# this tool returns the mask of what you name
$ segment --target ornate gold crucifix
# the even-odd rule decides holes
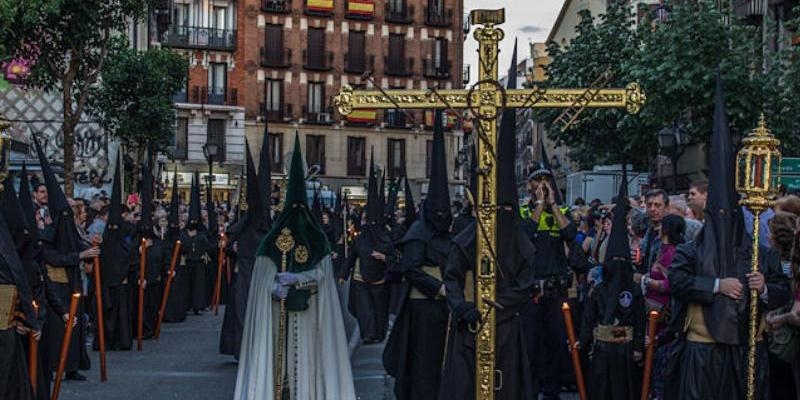
[[[480,234],[476,242],[478,266],[476,271],[477,305],[481,314],[487,316],[476,338],[476,399],[494,400],[495,380],[495,314],[493,308],[496,285],[496,267],[493,255],[496,247],[496,167],[497,122],[498,110],[504,108],[571,108],[580,107],[603,108],[624,108],[630,113],[637,113],[645,102],[645,95],[635,82],[622,89],[587,89],[583,88],[563,89],[504,89],[498,82],[498,42],[504,38],[504,32],[496,26],[504,22],[504,9],[494,10],[473,10],[470,15],[472,22],[482,26],[474,31],[474,37],[479,43],[479,81],[468,90],[401,90],[355,91],[346,85],[334,99],[339,112],[346,115],[357,109],[465,109],[471,109],[479,122],[477,139],[478,169],[477,218],[488,235]]]

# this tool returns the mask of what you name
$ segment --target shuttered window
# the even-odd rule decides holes
[[[398,34],[390,34],[389,39],[389,60],[390,64],[394,65],[398,65],[402,67],[404,65],[405,49],[405,36]]]
[[[282,133],[269,133],[269,141],[271,156],[271,171],[274,173],[283,173],[283,148]]]
[[[283,80],[279,80],[267,79],[265,85],[265,107],[267,112],[280,112],[282,103],[283,93]]]
[[[209,119],[207,125],[207,143],[216,143],[218,146],[218,150],[217,155],[214,161],[217,162],[224,162],[226,158],[225,134],[225,128],[226,120],[222,119]]]
[[[321,135],[306,135],[306,161],[309,168],[315,165],[319,165],[319,175],[325,175],[325,137]]]
[[[393,178],[400,177],[403,173],[403,168],[405,164],[405,140],[401,139],[387,139],[387,169],[388,177]]]
[[[324,28],[309,28],[307,35],[307,65],[315,67],[320,67],[324,66],[325,46],[325,32]]]
[[[352,70],[361,71],[365,69],[365,31],[350,31],[348,38],[348,69]]]
[[[347,149],[348,153],[347,176],[366,176],[366,157],[365,159],[366,147],[365,138],[361,137],[348,137],[348,144]]]

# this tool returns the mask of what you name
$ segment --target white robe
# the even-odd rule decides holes
[[[317,281],[317,294],[310,296],[308,310],[287,313],[286,372],[292,400],[347,400],[356,398],[353,381],[347,341],[339,301],[333,276],[331,259],[329,255],[322,259],[315,268],[300,274],[304,282]],[[273,400],[275,396],[274,367],[279,319],[279,302],[272,299],[271,295],[277,268],[270,258],[261,256],[256,259],[251,281],[240,354],[234,400]]]

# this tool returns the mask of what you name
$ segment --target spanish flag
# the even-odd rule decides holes
[[[374,13],[374,0],[348,0],[348,8],[347,13],[354,14],[366,16],[372,16]]]
[[[348,122],[361,123],[370,123],[375,122],[376,118],[376,109],[356,109],[351,112],[346,118]]]
[[[333,5],[333,0],[307,0],[307,8],[309,11],[324,12],[329,12],[333,11],[334,3]]]

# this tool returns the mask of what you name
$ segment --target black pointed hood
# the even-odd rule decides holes
[[[389,224],[393,224],[395,221],[395,216],[394,216],[397,204],[398,195],[399,189],[399,179],[392,177],[389,181],[387,202],[385,208],[385,212],[386,222]]]
[[[172,186],[171,198],[168,217],[170,230],[174,233],[178,231],[180,222],[180,204],[181,200],[180,195],[178,188],[178,177],[177,164],[174,170]]]
[[[112,192],[110,200],[108,220],[107,225],[113,225],[120,226],[123,224],[122,209],[122,172],[123,166],[121,162],[121,155],[118,154],[115,166],[114,179],[112,183]],[[176,186],[173,186],[173,190],[177,191]]]
[[[602,324],[613,324],[616,317],[617,306],[629,307],[634,295],[639,295],[642,291],[633,283],[633,269],[630,256],[630,245],[627,224],[627,215],[629,207],[627,195],[627,181],[626,166],[623,162],[623,175],[615,205],[612,211],[612,225],[604,261],[603,263],[604,279],[608,292],[606,296],[605,307],[599,319]]]
[[[246,142],[246,191],[247,215],[248,220],[257,221],[261,220],[264,216],[265,206],[263,202],[264,198],[261,194],[261,189],[259,180],[251,153],[249,143]]]
[[[36,149],[45,183],[48,193],[48,206],[52,220],[52,225],[53,229],[47,235],[46,239],[52,243],[57,251],[63,254],[77,252],[81,250],[79,235],[75,224],[73,212],[67,201],[67,199],[39,143],[34,136],[33,140]],[[74,275],[73,279],[78,279]]]
[[[264,129],[262,145],[259,157],[258,174],[258,182],[259,192],[261,195],[261,203],[264,208],[262,213],[268,227],[271,222],[272,191],[271,172],[271,168],[272,164],[271,153],[269,145],[269,136],[266,119]]]
[[[442,233],[449,232],[453,217],[451,211],[449,189],[447,174],[447,162],[445,150],[445,146],[443,120],[443,114],[441,110],[435,110],[435,116],[432,149],[430,172],[430,176],[428,192],[423,205],[423,217],[427,225],[435,231]]]
[[[4,189],[0,193],[0,201],[2,204],[2,213],[11,236],[17,244],[25,237],[30,237],[31,231],[17,196],[14,190],[14,176],[9,174],[2,183]]]
[[[126,233],[122,228],[123,224],[122,213],[122,170],[121,155],[118,155],[116,163],[108,220],[102,238],[100,258],[102,272],[101,277],[104,286],[109,287],[115,287],[121,285],[128,275],[128,264],[119,260],[128,260],[130,253],[130,245],[126,239]]]
[[[10,234],[3,215],[5,213],[0,213],[0,284],[10,284],[16,286],[19,302],[27,320],[35,328],[40,329],[38,321],[34,313],[32,303],[33,299],[27,277],[25,269],[19,257],[15,243]]]
[[[152,172],[151,154],[149,144],[145,156],[145,161],[142,167],[142,185],[140,189],[141,209],[141,218],[138,224],[140,234],[145,235],[152,235],[153,219],[152,215],[154,184],[154,180]]]
[[[200,187],[199,188],[200,182],[199,174],[196,170],[193,175],[191,188],[187,227],[190,229],[197,229],[202,223],[201,210]]]
[[[366,212],[366,218],[367,224],[372,225],[380,223],[384,217],[382,217],[383,211],[382,205],[380,202],[379,190],[374,162],[374,148],[372,148],[369,169],[369,173],[367,193]]]
[[[19,196],[18,196],[21,208],[28,226],[32,233],[37,229],[35,217],[35,212],[36,208],[33,201],[26,163],[23,161],[20,178]],[[34,235],[35,238],[38,235]]]
[[[35,266],[35,257],[38,252],[36,244],[37,237],[32,200],[29,189],[25,189],[31,213],[26,212],[14,190],[14,176],[8,176],[3,184],[4,189],[0,195],[0,209],[3,218],[5,219],[26,279],[32,286],[36,286],[38,275]],[[23,185],[28,185],[27,170],[23,163],[22,173],[26,177],[21,180],[20,188],[23,189]]]
[[[699,254],[702,254],[702,274],[706,276],[715,276],[720,278],[737,277],[737,245],[742,244],[743,228],[743,217],[738,202],[738,196],[735,190],[734,175],[735,171],[734,148],[731,139],[725,103],[725,95],[721,78],[717,70],[713,131],[709,156],[709,180],[704,227],[696,241]],[[741,344],[734,315],[738,315],[737,302],[725,296],[714,296],[713,304],[704,307],[704,315],[711,335],[718,342],[731,345]]]
[[[404,200],[405,204],[404,213],[404,224],[406,228],[410,227],[417,218],[416,205],[413,195],[409,180],[406,173],[404,177]]]

